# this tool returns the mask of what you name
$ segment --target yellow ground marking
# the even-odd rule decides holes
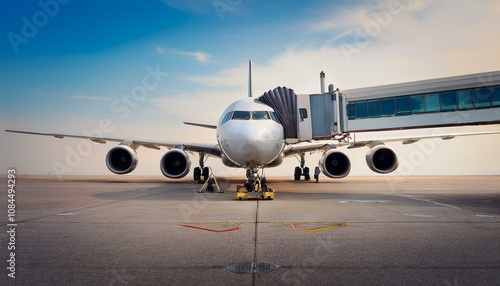
[[[279,224],[284,224],[289,226],[291,228],[297,230],[311,233],[328,230],[335,229],[352,225],[352,223],[342,222],[282,222]],[[324,226],[316,227],[299,227],[299,225],[322,225]]]

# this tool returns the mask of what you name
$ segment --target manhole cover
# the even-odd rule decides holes
[[[249,262],[238,262],[230,264],[227,268],[227,269],[233,272],[243,274],[246,273],[263,273],[270,272],[278,268],[280,266],[279,265],[267,262],[259,262],[255,263]]]

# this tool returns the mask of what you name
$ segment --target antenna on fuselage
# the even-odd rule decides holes
[[[250,59],[249,64],[249,71],[248,88],[248,97],[252,97],[252,62]]]

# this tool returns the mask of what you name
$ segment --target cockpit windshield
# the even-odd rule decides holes
[[[271,111],[235,111],[231,112],[228,112],[224,117],[221,124],[223,124],[228,121],[231,120],[271,120],[271,119],[279,123],[278,119],[277,119],[275,114]]]
[[[257,120],[263,120],[270,119],[269,113],[266,111],[253,111],[252,114],[252,119]]]
[[[249,120],[251,116],[249,111],[234,111],[232,117],[232,119],[241,120]]]

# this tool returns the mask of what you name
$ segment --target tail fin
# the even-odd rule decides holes
[[[249,64],[249,72],[248,89],[248,97],[252,97],[252,62],[250,59]]]

